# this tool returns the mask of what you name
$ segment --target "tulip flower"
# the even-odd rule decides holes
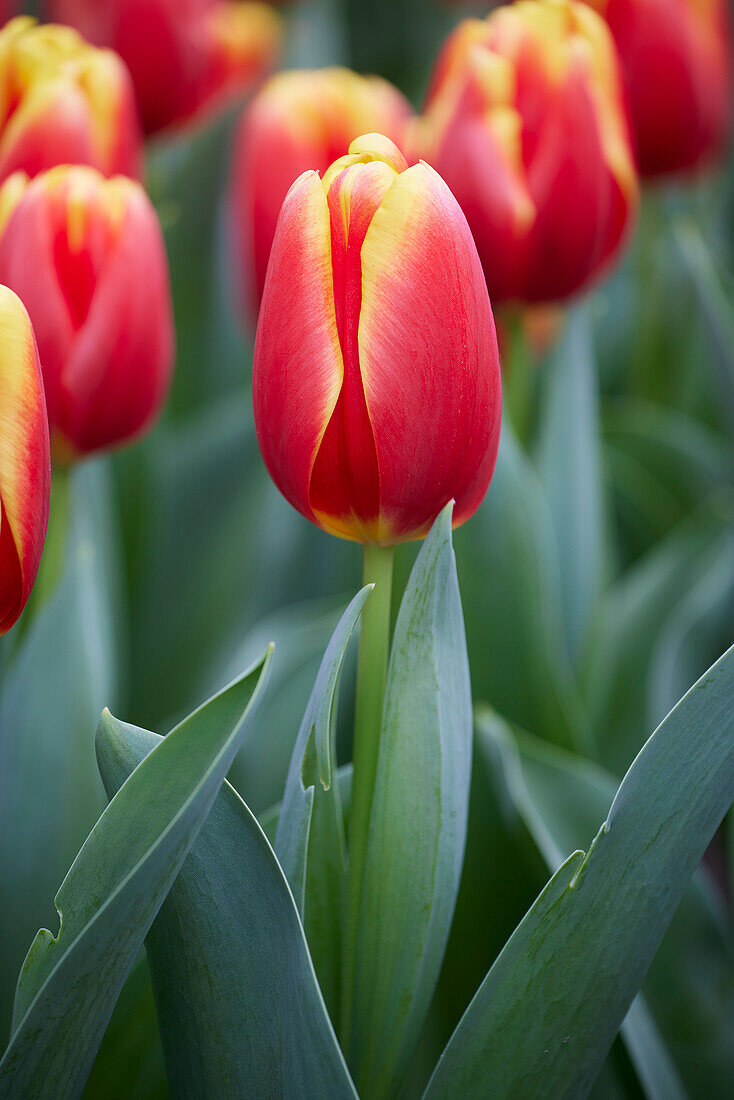
[[[604,16],[614,36],[622,60],[638,166],[642,176],[651,177],[700,168],[722,155],[732,119],[732,42],[727,0],[584,0]]]
[[[18,293],[30,313],[38,342],[55,456],[68,459],[111,446],[141,433],[160,410],[168,389],[173,357],[173,328],[167,262],[161,230],[152,204],[139,184],[121,176],[108,180],[91,168],[61,166],[30,180],[20,173],[10,177],[0,190],[0,279]]]
[[[64,162],[91,165],[106,175],[138,175],[140,166],[140,136],[133,90],[126,68],[114,53],[89,46],[72,28],[52,25],[39,25],[29,17],[17,17],[0,30],[0,181],[18,169],[32,176]]]
[[[134,83],[145,130],[148,134],[197,119],[248,90],[276,62],[281,40],[281,20],[268,4],[238,0],[104,0],[50,0],[48,7],[53,19],[76,26],[90,41],[115,49],[127,64]]]
[[[273,243],[256,338],[253,384],[256,428],[263,456],[274,481],[293,506],[326,531],[348,539],[385,545],[422,537],[447,501],[455,499],[455,524],[467,520],[482,502],[494,469],[500,428],[500,373],[495,327],[476,249],[460,207],[436,172],[422,163],[409,168],[394,143],[374,133],[351,143],[349,154],[336,161],[321,179],[314,170],[301,175],[286,195]]]
[[[0,635],[6,633],[18,619],[28,599],[36,577],[47,527],[50,483],[49,439],[43,388],[36,344],[28,315],[18,297],[6,287],[0,285]]]
[[[407,121],[413,116],[406,98],[384,79],[360,76],[343,68],[278,73],[267,82],[245,110],[237,134],[231,186],[231,208],[234,220],[238,259],[245,291],[245,313],[254,299],[256,307],[262,296],[269,255],[281,206],[291,184],[307,169],[324,172],[334,160],[346,153],[352,140],[367,132],[379,132],[402,146]]]
[[[584,289],[609,266],[619,251],[637,204],[638,190],[629,137],[616,49],[606,23],[588,7],[570,0],[525,0],[496,10],[484,21],[468,19],[459,25],[441,52],[429,91],[425,113],[417,129],[417,149],[443,176],[463,208],[477,243],[492,302],[554,303]]]

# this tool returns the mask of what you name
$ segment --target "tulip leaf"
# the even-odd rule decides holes
[[[729,650],[688,692],[644,746],[618,790],[607,817],[586,855],[578,850],[556,872],[496,960],[455,1031],[425,1092],[426,1100],[459,1095],[468,1098],[486,1096],[487,1080],[502,1095],[584,1096],[588,1091],[634,998],[695,869],[734,796],[734,648]]]
[[[588,747],[592,735],[573,675],[566,645],[561,608],[558,562],[548,503],[534,467],[518,445],[508,427],[504,424],[496,469],[488,495],[472,521],[456,531],[455,546],[462,586],[472,597],[465,602],[466,628],[475,697],[488,701],[509,720],[555,742],[577,750]]]
[[[15,983],[30,942],[40,926],[55,919],[52,896],[105,806],[105,799],[94,756],[94,732],[102,707],[116,698],[116,656],[114,640],[114,583],[116,579],[109,474],[106,462],[91,461],[69,471],[69,518],[58,584],[28,622],[28,610],[15,631],[0,640],[1,651],[19,635],[19,642],[3,673],[0,688],[0,896],[2,900],[2,950],[0,954],[0,1051],[8,1038]]]
[[[563,565],[560,575],[561,609],[569,651],[573,659],[578,658],[600,588],[602,567],[602,508],[596,368],[589,321],[585,310],[576,309],[569,317],[564,338],[544,369],[546,391],[536,465],[548,499],[559,560]]]
[[[351,1054],[358,1088],[365,1097],[393,1094],[405,1075],[437,981],[450,928],[463,860],[468,809],[472,743],[470,679],[457,574],[451,536],[451,506],[439,515],[416,560],[396,622],[388,670],[379,755],[370,826],[357,954]]]
[[[229,783],[225,783],[146,939],[171,1095],[225,1098],[311,1095],[337,1098],[356,1096],[318,985],[298,911],[278,860],[254,816]],[[101,730],[100,767],[110,795],[160,742],[156,735],[128,727],[109,739]]]
[[[337,1009],[340,977],[341,919],[346,861],[342,810],[338,784],[335,780],[336,762],[334,727],[338,690],[347,645],[372,586],[366,586],[355,596],[341,618],[325,652],[300,728],[292,756],[279,818],[274,848],[292,891],[307,932],[308,941],[325,1000],[333,1017]]]
[[[264,689],[269,653],[262,662],[183,721],[130,777],[102,815],[80,851],[55,898],[61,924],[57,936],[42,928],[31,946],[18,982],[11,1040],[0,1065],[0,1097],[31,1096],[38,1099],[77,1097],[88,1075],[117,998],[147,932],[210,809],[242,737],[247,719]],[[98,735],[104,743],[140,733],[104,712]]]
[[[621,1028],[632,1061],[650,1096],[665,1100],[685,1092],[682,1080],[693,1096],[717,1081],[722,1094],[734,1071],[734,948],[707,877],[702,870],[694,875],[648,972],[642,992],[633,1003]],[[610,773],[578,757],[518,732],[513,735],[499,717],[484,710],[478,717],[475,736],[488,752],[492,749],[504,760],[503,774],[513,800],[545,858],[549,871],[554,872],[570,852],[590,844],[613,800],[618,783]],[[697,1018],[706,1021],[706,1026],[692,1035],[687,1025],[693,1009]]]

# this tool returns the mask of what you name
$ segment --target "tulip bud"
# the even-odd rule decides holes
[[[326,531],[344,538],[386,545],[423,536],[446,502],[455,499],[455,525],[472,516],[485,495],[495,464],[501,419],[501,387],[495,327],[478,256],[462,211],[442,179],[423,162],[409,168],[396,146],[382,135],[370,134],[351,143],[349,154],[334,162],[322,179],[312,170],[301,175],[287,193],[273,242],[256,338],[253,385],[256,430],[265,462],[277,486],[295,508]]]
[[[122,177],[107,180],[91,168],[61,166],[30,181],[22,174],[13,175],[0,190],[0,280],[15,289],[25,304],[33,321],[41,359],[52,438],[56,457],[71,458],[114,445],[140,433],[158,413],[167,394],[173,358],[173,328],[167,262],[161,230],[152,204],[138,183]]]
[[[90,165],[107,175],[121,173],[137,177],[140,166],[140,136],[133,90],[126,68],[114,53],[89,46],[73,29],[54,25],[39,25],[29,17],[17,17],[0,30],[0,180],[20,169],[32,176],[64,162]]]
[[[635,149],[640,173],[647,178],[702,167],[721,156],[731,124],[732,110],[732,42],[727,0],[584,0],[608,21],[621,57],[627,91]]]
[[[152,133],[196,119],[246,91],[274,65],[279,52],[282,33],[280,18],[268,4],[238,0],[104,0],[50,0],[49,8],[56,20],[76,26],[92,42],[114,48],[127,64],[133,79],[146,133]]]
[[[271,78],[254,98],[243,115],[237,134],[231,186],[231,208],[234,220],[241,280],[246,285],[244,307],[247,314],[251,303],[259,306],[278,216],[289,187],[306,169],[323,173],[336,158],[346,153],[352,140],[367,132],[380,132],[402,146],[405,128],[413,113],[406,99],[387,81],[374,77],[364,77],[340,67],[320,70],[283,72]]]
[[[468,20],[458,26],[440,55],[417,136],[417,148],[445,179],[464,210],[475,237],[493,304],[509,301],[535,303],[559,301],[583,289],[607,267],[618,252],[637,205],[637,187],[615,47],[605,22],[588,8],[571,0],[525,0],[496,10],[484,21]]]
[[[0,286],[0,636],[11,629],[23,610],[36,578],[47,527],[50,483],[49,439],[42,380],[35,340],[29,317],[19,299],[6,287]]]

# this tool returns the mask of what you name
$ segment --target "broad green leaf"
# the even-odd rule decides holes
[[[18,631],[23,631],[0,681],[0,896],[2,900],[2,949],[0,953],[0,1050],[7,1042],[16,980],[32,938],[41,925],[54,920],[53,895],[106,803],[94,756],[94,731],[103,705],[114,702],[118,692],[114,615],[115,559],[111,552],[109,482],[105,463],[93,462],[74,469],[71,475],[69,527],[61,576],[57,586],[31,620],[0,640],[0,650],[6,650]]]
[[[295,898],[306,932],[311,952],[327,1005],[333,1017],[337,1010],[340,984],[341,923],[346,858],[342,809],[336,775],[335,723],[338,689],[347,646],[371,586],[361,589],[346,609],[325,652],[294,748],[280,813],[274,848]]]
[[[734,798],[734,652],[732,648],[689,691],[645,745],[619,789],[606,820],[587,853],[575,852],[557,871],[509,941],[479,989],[442,1056],[426,1092],[427,1100],[457,1095],[484,1098],[488,1080],[500,1095],[583,1096],[588,1092],[650,964],[702,854]]]
[[[172,1095],[215,1098],[315,1096],[347,1098],[356,1096],[323,1001],[296,906],[279,863],[257,821],[229,783],[225,783],[148,935],[146,944]],[[112,740],[102,740],[100,758],[101,769],[110,795],[161,741],[156,735],[127,726]]]
[[[232,767],[229,778],[248,805],[258,815],[282,799],[295,741],[325,650],[336,627],[345,601],[332,599],[306,600],[264,617],[234,650],[234,658],[243,668],[269,639],[274,639],[276,647],[273,657],[272,686]],[[213,682],[226,682],[236,664],[228,660]],[[346,661],[351,673],[350,658]]]
[[[488,495],[473,519],[455,533],[456,555],[465,598],[466,630],[475,698],[487,701],[511,721],[566,747],[588,748],[592,735],[570,666],[562,622],[557,558],[547,500],[534,468],[518,446],[510,431],[504,425],[497,466]]]
[[[536,463],[548,501],[559,561],[563,566],[560,572],[561,607],[569,652],[576,659],[586,634],[602,580],[602,507],[596,367],[587,312],[578,308],[569,317],[564,338],[543,370],[546,386]]]
[[[404,1078],[435,988],[452,919],[464,853],[470,782],[472,723],[469,671],[456,567],[451,540],[451,509],[450,505],[438,517],[419,554],[403,599],[394,632],[388,671],[377,773],[372,808],[356,962],[355,996],[350,1060],[360,1092],[369,1097],[393,1096]]]
[[[247,719],[265,686],[268,656],[255,668],[196,711],[159,744],[111,802],[85,842],[54,899],[61,923],[56,937],[42,928],[31,946],[17,985],[11,1041],[0,1064],[0,1097],[76,1097],[88,1075],[118,995],[152,921],[210,809],[240,741]],[[99,724],[103,746],[135,732],[105,712]]]
[[[143,950],[131,971],[119,996],[83,1093],[83,1100],[111,1100],[133,1097],[137,1100],[166,1100],[168,1093],[163,1055],[157,1022],[155,1003],[146,958]]]
[[[710,884],[702,873],[697,873],[685,894],[649,970],[643,988],[644,1000],[636,998],[621,1028],[633,1062],[649,1096],[663,1100],[685,1091],[680,1079],[695,1097],[708,1083],[723,1083],[734,1075],[734,946],[721,918],[720,907],[712,904]],[[549,870],[554,873],[570,853],[591,843],[613,800],[619,782],[605,770],[527,735],[512,732],[498,717],[485,710],[477,717],[476,736],[479,742],[499,753],[504,765],[503,773],[513,800],[545,858]],[[702,1022],[693,1034],[689,1024],[692,1018]]]

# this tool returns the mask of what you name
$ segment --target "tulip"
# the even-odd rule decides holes
[[[42,380],[35,340],[29,317],[18,297],[6,287],[0,285],[0,635],[9,631],[20,615],[28,599],[36,577],[47,527],[50,484],[49,438]]]
[[[173,359],[173,328],[167,262],[160,227],[152,204],[138,183],[120,176],[107,180],[91,168],[61,166],[31,180],[21,173],[11,176],[0,190],[0,279],[19,294],[30,314],[38,341],[55,457],[69,459],[122,442],[142,432],[159,411],[167,393]]]
[[[485,20],[464,20],[452,34],[439,57],[416,140],[418,151],[441,173],[462,206],[475,238],[493,302],[556,303],[584,289],[607,268],[619,251],[637,205],[638,192],[615,47],[606,23],[586,6],[569,0],[523,0],[511,6],[498,8]]]
[[[128,66],[134,83],[145,130],[148,134],[198,119],[249,89],[276,62],[282,33],[280,18],[268,4],[235,0],[104,0],[50,0],[48,7],[54,19],[77,27],[90,41],[116,49]]]
[[[140,167],[140,136],[133,90],[126,68],[114,53],[89,46],[72,28],[38,24],[29,17],[17,17],[0,30],[0,181],[18,169],[34,175],[62,163],[78,163],[93,166],[106,175],[119,173],[136,176]]]
[[[732,118],[732,42],[727,0],[584,0],[603,15],[611,28],[621,57],[627,91],[635,147],[640,175],[651,177],[701,168],[720,157],[725,145]]]
[[[333,161],[346,153],[352,140],[367,132],[380,132],[401,146],[413,111],[401,93],[384,79],[361,76],[344,68],[284,72],[271,77],[244,111],[236,137],[230,196],[245,315],[261,300],[269,256],[280,210],[288,190],[297,177],[310,168],[323,174]]]
[[[484,498],[494,467],[500,430],[501,385],[495,327],[479,260],[466,220],[446,184],[426,163],[409,167],[394,143],[373,133],[351,143],[349,154],[336,161],[321,179],[315,170],[302,174],[288,191],[279,219],[269,263],[255,345],[253,386],[256,428],[264,460],[277,486],[294,507],[324,530],[344,538],[384,546],[423,536],[444,505],[453,498],[455,525],[469,519]]]

